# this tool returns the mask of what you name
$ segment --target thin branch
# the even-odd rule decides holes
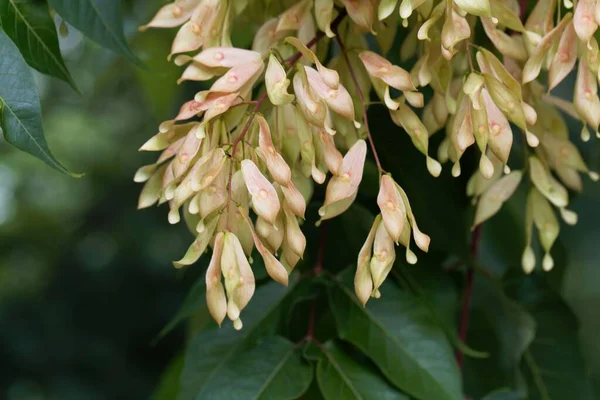
[[[367,103],[360,87],[357,77],[348,57],[346,48],[341,39],[339,32],[337,30],[337,26],[334,30],[332,26],[332,29],[336,35],[335,38],[340,48],[340,51],[348,68],[350,76],[360,101],[362,109],[363,121],[367,135],[368,140],[378,169],[381,175],[385,173],[385,171],[382,167],[370,130],[367,113]]]

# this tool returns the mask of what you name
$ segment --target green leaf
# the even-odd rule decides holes
[[[339,272],[343,268],[351,264],[355,264],[358,256],[359,251],[367,237],[375,217],[372,212],[360,204],[354,203],[348,210],[339,216],[327,222],[327,239],[326,244],[328,251],[325,252],[324,259],[324,266],[329,271]],[[316,244],[311,249],[318,249],[320,245]],[[314,238],[319,238],[321,234],[317,234]]]
[[[314,200],[307,205],[306,220],[302,226],[307,242],[305,254],[301,262],[312,268],[317,257],[323,230],[326,230],[326,250],[323,256],[323,266],[328,272],[336,274],[349,265],[356,263],[359,251],[367,237],[373,223],[375,216],[372,211],[356,201],[343,213],[337,217],[323,222],[319,227],[315,226],[318,218],[318,210],[322,205],[322,200]],[[373,201],[369,204],[377,206]]]
[[[600,203],[600,185],[587,181],[584,190],[573,204],[574,210],[579,214],[579,223],[574,227],[566,228],[561,237],[568,251],[568,261],[561,291],[581,323],[581,330],[580,337],[583,353],[595,384],[596,394],[600,394],[600,346],[598,346],[598,333],[600,329],[600,319],[597,312],[600,308],[600,271],[598,267],[600,256],[598,249],[598,226],[600,226],[600,215],[597,210]],[[594,148],[588,148],[588,154],[595,154],[595,169],[598,170],[598,145]]]
[[[170,332],[180,323],[202,309],[206,309],[207,313],[205,291],[205,278],[202,274],[194,284],[188,293],[182,305],[175,316],[171,320],[160,332],[155,340],[158,340],[162,338]]]
[[[374,370],[368,366],[353,359],[333,343],[329,342],[322,349],[324,356],[318,361],[316,374],[319,387],[326,400],[368,400],[372,399],[383,400],[408,400],[409,398],[400,392],[390,384]]]
[[[379,182],[380,178],[378,169],[374,161],[368,159],[365,161],[364,168],[363,177],[360,183],[359,189],[359,193],[364,196],[369,197],[372,199],[376,198],[379,192]]]
[[[525,205],[527,200],[528,190],[528,185],[520,185],[510,199],[504,203],[498,214],[482,225],[478,259],[485,269],[496,275],[500,276],[505,273],[508,268],[515,266],[521,269],[521,257],[526,244],[525,231],[523,223],[525,216]],[[502,241],[497,239],[502,237]]]
[[[124,56],[137,65],[141,66],[139,59],[133,54],[128,45],[123,32],[123,26],[121,12],[121,2],[112,0],[49,0],[50,4],[63,19],[94,41],[100,45]]]
[[[284,400],[297,398],[305,392],[311,384],[313,372],[312,366],[302,360],[299,349],[290,341],[284,338],[276,336],[267,338],[256,347],[244,353],[240,354],[234,359],[230,360],[220,373],[214,376],[207,384],[204,390],[195,398],[205,400],[230,400],[245,399],[264,400],[279,399]]]
[[[310,361],[318,361],[323,357],[323,353],[319,346],[313,341],[312,340],[306,342],[303,347],[302,354],[305,360]]]
[[[507,389],[499,389],[487,394],[486,396],[481,399],[484,400],[519,400],[522,398],[518,394],[514,392]]]
[[[370,129],[373,134],[376,147],[384,169],[392,174],[394,179],[406,192],[420,229],[431,237],[430,251],[444,251],[464,258],[468,257],[469,215],[470,207],[465,193],[466,182],[469,172],[465,162],[463,166],[463,174],[459,179],[451,177],[449,165],[444,165],[442,173],[438,178],[432,177],[426,169],[425,156],[417,151],[405,131],[393,123],[384,107],[370,107],[369,112]],[[437,147],[430,143],[430,154],[435,156]],[[439,134],[431,137],[432,142],[437,142],[442,138]],[[462,161],[466,161],[464,156]]]
[[[178,354],[170,363],[165,370],[160,378],[158,385],[151,398],[153,400],[173,400],[177,399],[180,385],[179,385],[181,373],[184,365],[184,359],[182,354]]]
[[[319,294],[319,285],[313,277],[308,279],[304,279],[295,286],[293,296],[283,304],[286,310],[286,314],[282,318],[282,323],[281,334],[291,340],[301,340],[305,335],[308,328],[307,323],[314,302],[316,302]],[[315,328],[319,327],[318,320],[318,313],[315,313]]]
[[[41,72],[61,79],[70,84],[74,90],[78,90],[65,64],[60,51],[57,33],[53,20],[50,16],[47,4],[31,0],[0,0],[0,21],[5,32],[17,46],[25,60],[30,66]]]
[[[456,323],[456,316],[459,311],[457,290],[448,272],[441,266],[443,260],[437,256],[427,254],[419,259],[418,267],[416,267],[397,261],[391,272],[405,282],[424,305],[429,308],[435,320],[445,332],[452,345],[462,352],[465,356],[479,358],[489,357],[488,353],[472,349],[458,338]]]
[[[467,343],[485,351],[491,356],[485,360],[465,359],[464,376],[467,383],[465,390],[468,395],[478,398],[499,387],[509,387],[515,390],[519,389],[520,379],[520,364],[524,353],[534,339],[536,330],[536,323],[532,316],[516,302],[505,295],[500,284],[484,276],[476,275],[474,281],[469,328],[467,339]]]
[[[0,105],[2,109],[2,114],[0,122],[5,139],[11,144],[23,151],[27,152],[40,159],[50,166],[64,173],[76,176],[59,163],[51,153],[44,136],[39,96],[33,76],[30,70],[15,44],[11,40],[4,32],[0,30]]]
[[[451,400],[462,400],[461,380],[452,349],[447,340],[441,327],[436,324],[429,309],[415,297],[402,291],[390,282],[382,286],[380,299],[372,299],[364,309],[347,284],[332,285],[328,290],[329,298],[340,337],[353,344],[374,361],[388,379],[404,391],[420,399]]]
[[[520,273],[510,275],[505,282],[511,296],[519,300],[534,317],[537,324],[537,332],[535,338],[525,353],[522,368],[529,387],[529,400],[548,400],[569,399],[588,400],[596,399],[585,366],[578,341],[579,325],[575,316],[564,301],[549,285],[545,274],[535,274],[528,276]]]
[[[456,316],[459,309],[459,297],[457,288],[449,273],[442,266],[443,258],[436,255],[424,254],[419,260],[417,265],[407,265],[402,258],[401,263],[397,261],[392,272],[400,271],[399,275],[407,281],[411,288],[418,296],[421,300],[431,307],[436,314],[450,330],[456,331]]]
[[[244,325],[241,331],[234,330],[231,324],[226,322],[223,328],[204,331],[197,334],[190,344],[186,352],[184,370],[182,376],[182,387],[179,399],[183,400],[200,398],[211,393],[207,392],[210,382],[226,370],[230,361],[235,360],[238,354],[252,347],[261,337],[273,333],[276,327],[275,323],[280,313],[280,304],[293,289],[296,283],[290,282],[288,289],[272,282],[259,288],[246,308],[242,312],[241,317]]]

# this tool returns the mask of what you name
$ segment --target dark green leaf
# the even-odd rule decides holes
[[[363,363],[358,362],[347,355],[333,343],[329,342],[321,349],[324,353],[317,365],[317,380],[322,393],[327,400],[368,400],[372,399],[383,400],[406,400],[410,399],[391,385],[373,369]]]
[[[14,146],[37,157],[52,167],[64,173],[74,175],[59,163],[51,153],[44,136],[39,96],[33,76],[30,70],[15,44],[11,40],[4,32],[0,30],[0,105],[2,109],[1,125],[5,139]]]
[[[89,38],[106,48],[123,55],[136,64],[141,65],[137,57],[133,54],[128,45],[123,32],[123,25],[121,13],[121,2],[112,0],[49,0],[50,4],[62,18]]]
[[[407,265],[403,260],[395,264],[392,273],[405,283],[419,299],[422,304],[429,308],[436,322],[445,332],[452,345],[468,357],[483,358],[489,357],[488,353],[472,349],[457,338],[456,316],[458,312],[458,294],[454,283],[450,277],[448,272],[441,267],[442,261],[433,256],[427,254],[419,259],[418,266]]]
[[[158,340],[162,338],[170,332],[180,323],[200,310],[204,309],[208,312],[206,307],[205,286],[205,278],[203,274],[194,284],[188,293],[182,305],[177,313],[173,318],[159,333],[156,340]]]
[[[395,264],[393,272],[399,271],[398,273],[402,278],[406,280],[410,287],[419,297],[424,302],[431,307],[439,319],[452,331],[456,331],[456,317],[459,306],[459,298],[457,288],[448,271],[444,270],[442,263],[443,259],[427,254],[419,258],[418,265],[407,265],[403,260]]]
[[[203,391],[195,398],[205,400],[230,400],[244,399],[267,400],[276,399],[280,400],[295,399],[302,395],[308,388],[312,380],[312,367],[302,360],[299,349],[295,344],[284,338],[276,336],[267,338],[256,347],[244,353],[238,355],[234,360],[230,360],[224,368],[208,382]]]
[[[449,338],[453,346],[455,346],[458,351],[462,352],[465,356],[473,358],[479,358],[481,359],[488,358],[490,354],[487,352],[473,349],[459,339],[458,335],[455,334]]]
[[[518,304],[505,295],[500,285],[486,277],[476,274],[474,282],[469,328],[467,339],[467,343],[490,354],[489,358],[480,360],[470,359],[465,359],[464,374],[467,384],[465,390],[469,395],[478,398],[499,387],[509,387],[516,391],[519,387],[520,364],[524,353],[535,337],[536,325],[533,317]]]
[[[374,199],[377,197],[379,190],[379,172],[376,165],[374,161],[367,159],[364,166],[363,178],[362,179],[359,188],[359,193],[364,196]]]
[[[319,227],[315,226],[318,218],[318,210],[322,205],[321,200],[314,200],[307,205],[306,220],[301,227],[307,239],[306,251],[302,261],[312,268],[317,257],[324,231],[326,250],[323,259],[323,265],[325,269],[334,274],[339,272],[350,264],[355,264],[358,256],[359,251],[368,235],[375,217],[374,213],[358,202],[354,202],[349,209],[336,218],[324,221]],[[371,205],[376,204],[371,201]]]
[[[316,303],[319,292],[319,286],[314,279],[304,279],[294,288],[294,295],[290,297],[288,301],[283,305],[287,311],[282,320],[282,334],[292,340],[301,340],[305,335],[308,328],[307,323],[312,307],[316,307]],[[318,313],[315,313],[315,325],[318,326]]]
[[[317,382],[314,378],[309,388],[299,399],[300,400],[326,400],[320,390]]]
[[[373,134],[376,146],[384,169],[392,173],[393,177],[407,193],[411,205],[420,229],[431,237],[430,251],[443,251],[463,257],[468,256],[469,219],[469,212],[470,208],[465,193],[465,184],[468,172],[467,165],[463,165],[463,176],[458,179],[452,177],[450,173],[450,165],[445,165],[441,175],[437,178],[431,177],[426,168],[425,157],[415,149],[405,131],[393,123],[384,107],[372,107],[369,111],[370,130]],[[430,147],[430,154],[435,154],[436,148],[432,143]],[[431,137],[433,142],[439,141],[440,135]]]
[[[565,227],[561,234],[561,239],[565,242],[565,246],[568,250],[568,263],[562,289],[562,293],[581,323],[581,331],[580,336],[584,357],[588,363],[592,378],[595,382],[595,388],[596,394],[600,394],[600,347],[598,343],[598,332],[600,332],[600,319],[597,314],[600,309],[600,276],[598,242],[598,226],[600,226],[600,213],[598,213],[598,204],[600,204],[600,185],[589,181],[584,182],[585,188],[573,204],[573,209],[579,214],[579,223],[574,227]],[[596,149],[586,147],[590,150],[596,150],[596,162],[592,162],[590,166],[596,165],[592,169],[598,170],[598,157],[600,153],[596,142]]]
[[[522,398],[518,394],[514,392],[507,389],[499,389],[501,390],[496,390],[486,395],[482,400],[519,400]]]
[[[478,259],[483,266],[489,271],[494,274],[500,276],[512,267],[521,268],[521,259],[523,251],[526,245],[524,224],[525,212],[525,206],[527,199],[528,189],[527,185],[520,185],[510,199],[504,203],[498,214],[493,217],[484,224],[481,228],[481,234]],[[502,237],[502,241],[497,239]]]
[[[352,343],[371,358],[389,380],[404,391],[420,399],[451,400],[462,399],[462,394],[460,378],[453,352],[440,326],[435,323],[430,310],[415,297],[402,291],[390,282],[382,286],[380,299],[372,299],[364,309],[347,284],[341,284],[329,288],[329,297],[340,337]]]
[[[162,375],[158,385],[152,396],[152,400],[176,400],[178,395],[180,386],[180,378],[184,363],[184,359],[183,355],[179,354],[172,360]]]
[[[73,89],[78,90],[63,60],[59,47],[57,34],[55,26],[46,3],[32,0],[0,0],[0,21],[5,32],[17,46],[25,60],[30,66],[43,73],[62,79],[71,85]]]
[[[442,327],[453,346],[469,357],[482,358],[488,357],[488,353],[472,349],[464,343],[459,340],[456,325],[456,316],[458,312],[458,295],[455,285],[448,272],[441,267],[442,261],[428,255],[420,258],[418,266],[414,267],[403,262],[398,263],[394,266],[393,273],[406,283],[424,305],[429,308],[437,323]]]
[[[274,332],[280,309],[279,305],[292,290],[295,284],[290,281],[290,287],[286,288],[272,282],[259,288],[246,308],[242,312],[241,317],[244,325],[242,331],[236,331],[227,320],[223,328],[200,332],[191,342],[186,352],[184,370],[182,376],[182,387],[180,395],[181,400],[200,398],[208,394],[206,390],[211,381],[225,370],[229,362],[234,359],[240,353],[252,347],[263,336]]]
[[[324,259],[325,268],[331,271],[339,271],[349,265],[356,263],[359,251],[367,237],[373,222],[375,215],[362,205],[355,203],[345,212],[338,217],[328,222],[326,244],[328,251],[325,252]],[[313,248],[318,248],[318,245]]]
[[[314,343],[314,341],[308,341],[304,344],[302,352],[304,358],[309,361],[318,361],[323,357],[323,353],[317,344]]]
[[[525,307],[535,318],[537,325],[537,332],[535,338],[525,353],[522,368],[529,387],[529,400],[549,400],[568,399],[589,400],[596,399],[587,373],[578,342],[579,325],[575,316],[566,304],[547,282],[544,274],[537,274],[525,276],[521,273],[509,276],[506,281],[507,289],[511,295],[522,302]]]

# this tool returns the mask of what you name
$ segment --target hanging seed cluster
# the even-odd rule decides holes
[[[173,264],[178,268],[191,265],[212,247],[212,254],[206,275],[207,301],[211,315],[220,325],[227,316],[237,330],[242,327],[241,315],[256,289],[250,255],[256,247],[271,278],[284,285],[305,251],[306,239],[300,227],[315,185],[327,184],[325,200],[318,212],[321,221],[335,217],[347,210],[356,198],[369,146],[380,172],[378,203],[380,211],[358,256],[355,283],[356,294],[362,303],[380,296],[379,289],[396,259],[396,246],[403,246],[408,264],[418,262],[410,244],[428,252],[430,237],[420,231],[407,194],[380,163],[371,137],[366,108],[387,107],[392,121],[410,137],[430,173],[437,178],[446,162],[455,177],[461,174],[461,157],[471,145],[480,153],[479,169],[469,179],[467,193],[476,205],[474,227],[493,216],[525,180],[529,186],[525,223],[528,241],[521,264],[529,274],[537,263],[531,244],[534,225],[545,253],[542,264],[544,271],[554,267],[549,252],[559,232],[558,214],[571,225],[578,219],[568,208],[568,190],[582,191],[582,173],[598,180],[598,175],[588,169],[575,145],[570,140],[563,114],[583,122],[582,141],[599,134],[600,106],[597,90],[600,68],[599,45],[594,35],[600,21],[600,1],[539,0],[525,18],[517,0],[302,0],[298,1],[230,0],[178,0],[161,8],[145,28],[179,28],[168,57],[184,70],[179,81],[210,81],[203,90],[183,105],[174,119],[164,122],[140,150],[161,152],[156,163],[139,168],[134,181],[145,182],[139,201],[139,209],[167,202],[169,223],[176,224],[183,218],[196,237],[184,256]],[[575,68],[577,73],[573,100],[557,98],[550,92]],[[511,170],[509,163],[515,137],[522,136],[526,154],[522,170]],[[232,31],[257,27],[250,49],[233,47]],[[400,59],[409,69],[392,64],[387,57],[398,32],[403,32]],[[434,134],[445,136],[435,155],[429,151],[429,137]],[[368,102],[372,90],[381,102]],[[428,87],[429,99],[426,104],[422,89]],[[373,38],[378,46],[366,45]]]

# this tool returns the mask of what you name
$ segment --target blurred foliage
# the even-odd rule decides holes
[[[163,210],[153,209],[138,213],[136,205],[139,188],[132,180],[135,169],[147,159],[136,150],[156,128],[157,123],[171,114],[183,95],[183,88],[161,82],[174,82],[179,71],[163,58],[171,42],[167,35],[138,35],[134,29],[157,8],[159,1],[140,1],[127,7],[126,28],[133,51],[153,69],[142,70],[83,38],[81,34],[69,26],[67,37],[60,37],[60,45],[68,67],[81,92],[77,94],[64,82],[36,73],[36,79],[40,90],[46,135],[57,157],[73,170],[86,173],[83,178],[74,179],[49,168],[29,155],[17,151],[6,143],[0,143],[0,365],[0,399],[86,399],[149,398],[164,368],[183,346],[183,326],[160,341],[153,341],[176,311],[199,271],[175,273],[170,262],[185,249],[189,234],[183,226],[172,227],[165,223]]]

